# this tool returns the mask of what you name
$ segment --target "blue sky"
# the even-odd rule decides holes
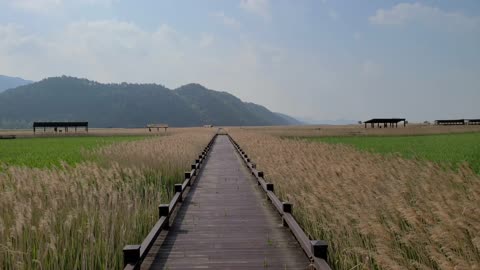
[[[173,88],[192,82],[200,83],[211,89],[228,91],[244,100],[261,104],[273,110],[299,117],[320,120],[348,119],[363,120],[372,117],[406,117],[414,122],[439,118],[480,118],[480,0],[436,1],[360,1],[318,0],[293,1],[281,0],[217,0],[135,1],[113,0],[0,0],[0,74],[36,80],[51,76],[68,75],[106,82],[154,82]]]

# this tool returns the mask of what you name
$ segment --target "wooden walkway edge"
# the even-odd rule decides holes
[[[142,269],[283,269],[306,269],[311,263],[297,241],[286,227],[282,226],[282,220],[264,194],[258,187],[255,180],[236,151],[228,136],[220,134],[215,140],[212,146],[211,151],[198,177],[175,216],[171,218],[169,230],[162,234],[153,245],[143,262]]]

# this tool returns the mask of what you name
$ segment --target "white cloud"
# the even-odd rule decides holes
[[[240,23],[234,18],[228,16],[223,13],[225,12],[215,12],[217,13],[212,13],[211,16],[216,18],[220,20],[224,25],[232,27],[239,27],[240,25]]]
[[[427,26],[451,30],[471,30],[479,27],[480,21],[478,17],[470,17],[458,12],[450,12],[444,11],[436,7],[427,6],[420,3],[400,3],[388,10],[382,9],[377,10],[375,15],[369,17],[370,23],[380,25],[404,25],[412,23],[415,24],[422,24]]]
[[[77,5],[98,5],[108,7],[118,0],[0,0],[1,1],[9,3],[12,8],[34,13],[48,13],[63,8],[68,4]]]
[[[14,8],[21,9],[27,11],[43,13],[60,7],[63,5],[63,0],[13,0],[15,1],[10,1],[11,6]]]
[[[269,0],[241,0],[240,5],[241,8],[249,12],[260,16],[267,20],[271,19],[270,9],[270,5]]]
[[[192,57],[192,62],[196,56],[201,57],[199,50],[200,46],[212,45],[213,38],[207,35],[197,38],[190,38],[179,33],[167,25],[161,25],[154,31],[146,31],[133,23],[113,20],[102,20],[71,23],[58,32],[40,36],[31,34],[25,34],[20,26],[10,25],[0,25],[0,74],[17,74],[26,78],[39,79],[48,76],[57,76],[63,74],[85,77],[102,81],[121,81],[125,80],[138,81],[164,81],[158,75],[167,76],[175,66],[183,66],[187,54]]]

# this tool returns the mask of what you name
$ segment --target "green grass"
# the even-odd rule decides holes
[[[381,137],[377,136],[359,137],[321,137],[313,138],[310,140],[332,143],[338,143],[351,145],[361,150],[385,154],[397,153],[406,158],[415,158],[433,161],[445,165],[457,167],[461,162],[467,162],[475,172],[480,173],[480,133],[466,133],[462,134],[428,135],[424,136],[409,136]]]
[[[73,165],[84,160],[94,158],[83,154],[87,151],[103,146],[117,142],[139,140],[145,138],[144,136],[111,136],[109,137],[73,137],[51,138],[23,138],[11,140],[0,140],[0,164],[15,165],[40,168],[59,166],[61,162],[65,162],[70,165]]]

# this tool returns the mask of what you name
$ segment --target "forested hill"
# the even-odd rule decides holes
[[[210,90],[198,84],[189,84],[174,90],[155,84],[132,84],[128,83],[114,84],[104,84],[84,79],[63,76],[61,77],[48,78],[38,82],[8,90],[0,94],[0,128],[15,128],[30,127],[33,121],[89,121],[92,127],[141,127],[151,123],[166,123],[172,126],[198,126],[206,124],[243,126],[248,125],[286,125],[290,123],[285,118],[257,104],[243,102],[229,93]]]
[[[32,83],[32,81],[25,80],[21,78],[5,76],[4,75],[0,75],[0,93],[7,89],[13,88],[24,85]]]

